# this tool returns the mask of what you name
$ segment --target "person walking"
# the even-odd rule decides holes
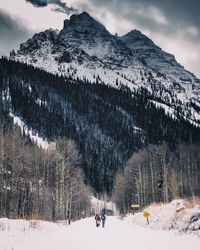
[[[100,214],[97,214],[95,215],[96,227],[99,227],[100,225],[101,219],[99,215]]]
[[[101,217],[102,225],[103,229],[105,226],[105,222],[106,218],[105,214],[102,214]]]

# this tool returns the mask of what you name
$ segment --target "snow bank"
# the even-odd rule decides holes
[[[31,250],[36,249],[40,250],[45,249],[49,250],[51,246],[51,240],[48,242],[49,237],[52,238],[55,233],[59,234],[64,228],[69,228],[63,223],[55,223],[46,221],[36,220],[25,220],[19,219],[13,220],[15,219],[0,218],[0,250]]]
[[[62,226],[62,224],[60,223],[56,223],[38,220],[27,220],[17,219],[17,220],[5,218],[0,218],[0,232],[11,232],[15,234],[22,235],[29,234],[37,230],[37,231],[41,231],[47,233],[48,233],[54,230],[58,227]]]
[[[180,233],[192,233],[196,234],[200,236],[200,205],[198,205],[193,208],[187,208],[188,202],[187,200],[183,200],[179,199],[180,200],[174,200],[170,203],[166,204],[154,204],[148,207],[144,211],[150,212],[149,225],[142,212],[138,212],[133,215],[129,215],[124,219],[127,221],[141,226],[148,227],[152,229],[167,230],[175,230]]]

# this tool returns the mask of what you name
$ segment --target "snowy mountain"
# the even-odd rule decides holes
[[[63,29],[60,32],[50,29],[35,35],[26,42],[21,44],[17,53],[11,53],[11,59],[27,63],[53,73],[58,73],[62,75],[70,77],[75,80],[80,79],[86,79],[92,83],[104,83],[117,88],[123,85],[128,87],[132,90],[136,90],[139,88],[145,88],[158,101],[152,101],[155,106],[164,108],[166,112],[171,114],[176,119],[177,113],[199,127],[200,115],[200,80],[196,78],[193,74],[184,69],[176,60],[174,56],[165,52],[153,43],[147,36],[143,35],[140,31],[134,30],[121,37],[113,36],[106,28],[87,13],[84,12],[78,15],[72,15],[69,20],[65,20]]]

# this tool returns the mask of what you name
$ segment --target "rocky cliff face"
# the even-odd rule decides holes
[[[147,36],[143,35],[140,31],[134,30],[119,38],[109,33],[104,26],[94,19],[88,13],[84,12],[79,15],[72,15],[70,20],[65,20],[63,29],[60,32],[52,30],[47,30],[35,35],[26,42],[22,44],[16,55],[13,55],[11,59],[17,60],[28,63],[53,73],[58,73],[76,80],[78,78],[86,79],[92,83],[104,83],[113,86],[117,88],[122,85],[128,86],[132,90],[144,87],[161,102],[154,102],[156,106],[164,108],[167,113],[171,113],[176,120],[177,112],[197,125],[200,120],[200,80],[196,78],[193,74],[184,69],[176,60],[174,56],[165,52],[153,43]]]
[[[198,82],[198,81],[195,76],[191,73],[185,70],[183,66],[182,66],[178,63],[177,62],[174,56],[170,54],[165,52],[160,48],[156,45],[155,45],[153,41],[139,31],[137,30],[132,30],[132,31],[121,37],[119,38],[128,46],[126,47],[130,48],[135,57],[139,60],[145,65],[155,71],[163,74],[166,76],[177,77],[181,81],[185,81]]]

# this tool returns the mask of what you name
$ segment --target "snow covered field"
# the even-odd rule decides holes
[[[41,221],[37,221],[36,223],[30,221],[16,220],[0,219],[0,250],[186,250],[190,249],[195,250],[200,250],[200,237],[193,235],[175,235],[173,231],[168,231],[154,230],[136,225],[129,221],[118,219],[120,218],[109,216],[107,219],[105,228],[96,228],[94,218],[88,218],[73,223],[69,226],[53,223]]]

